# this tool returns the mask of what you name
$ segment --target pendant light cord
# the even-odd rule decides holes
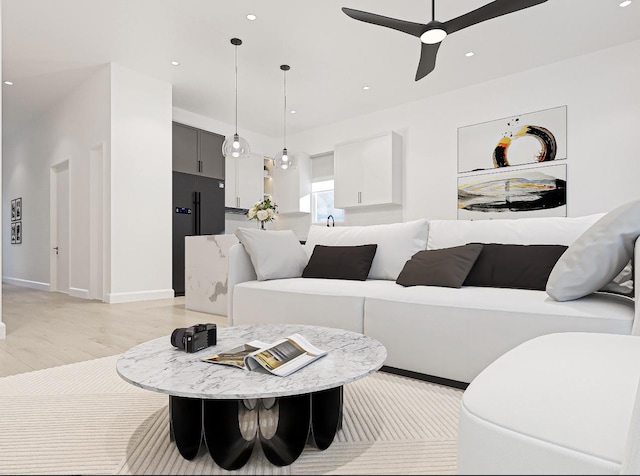
[[[432,0],[432,21],[435,21],[435,0]]]
[[[287,113],[286,115],[287,110],[287,106],[286,85],[286,70],[283,71],[284,79],[284,113],[283,117],[284,121],[284,147],[286,150],[286,121]]]
[[[235,45],[235,134],[238,135],[238,129],[237,125],[238,121],[238,77],[237,54],[237,45]]]

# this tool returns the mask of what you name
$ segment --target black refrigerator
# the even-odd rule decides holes
[[[172,193],[173,199],[173,288],[177,297],[185,294],[185,236],[224,234],[225,230],[225,197],[224,180],[178,172],[173,172],[173,180]]]

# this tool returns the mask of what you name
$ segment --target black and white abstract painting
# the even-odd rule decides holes
[[[566,165],[562,164],[527,168],[520,168],[503,171],[483,174],[477,174],[458,177],[458,219],[476,219],[519,218],[549,216],[567,216],[566,189],[566,182],[567,178]]]
[[[567,106],[558,107],[519,115],[458,128],[458,173],[463,173],[560,160],[567,158]]]

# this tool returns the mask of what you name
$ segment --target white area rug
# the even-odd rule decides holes
[[[308,446],[295,464],[281,468],[272,465],[256,450],[248,464],[239,471],[229,472],[218,468],[206,451],[192,461],[185,461],[169,439],[168,396],[139,389],[123,381],[115,372],[116,356],[6,377],[0,379],[0,474],[327,474],[453,474],[456,470],[456,442],[458,413],[462,391],[380,372],[345,387],[343,427],[329,449],[323,452]]]

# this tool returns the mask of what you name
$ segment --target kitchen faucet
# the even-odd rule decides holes
[[[325,226],[329,227],[329,220],[330,218],[332,222],[331,226],[335,227],[335,221],[333,215],[328,215],[327,220],[327,225]]]

